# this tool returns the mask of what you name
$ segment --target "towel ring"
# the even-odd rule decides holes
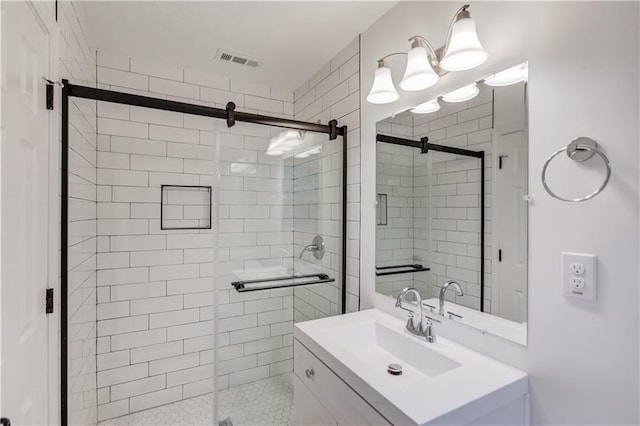
[[[544,165],[541,173],[542,183],[545,189],[552,197],[562,201],[571,202],[581,202],[589,200],[599,194],[607,185],[611,175],[611,165],[608,158],[602,151],[598,149],[597,144],[593,139],[585,137],[580,137],[575,139],[567,146],[556,151],[549,156]],[[546,173],[549,163],[562,152],[566,152],[568,157],[577,162],[583,162],[589,159],[596,154],[602,159],[606,167],[606,176],[601,186],[592,193],[584,197],[571,199],[560,197],[551,190],[546,181]]]

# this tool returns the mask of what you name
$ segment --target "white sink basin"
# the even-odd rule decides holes
[[[392,424],[467,424],[510,403],[519,399],[525,400],[528,393],[528,381],[526,373],[477,353],[437,335],[436,343],[429,343],[404,331],[405,322],[379,310],[373,309],[354,313],[295,324],[294,337],[317,357]],[[403,374],[398,376],[389,374],[386,369],[391,362],[402,365]],[[438,323],[434,331],[438,334]]]
[[[403,369],[403,376],[408,377],[414,377],[424,375],[431,377],[438,375],[460,366],[459,363],[437,352],[422,344],[417,338],[406,333],[400,333],[376,321],[357,323],[331,329],[331,337],[353,355],[384,376],[390,363],[400,364]]]

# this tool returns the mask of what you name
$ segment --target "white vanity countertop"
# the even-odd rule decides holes
[[[486,332],[496,335],[525,346],[527,343],[527,323],[519,323],[502,318],[498,316],[489,314],[447,301],[445,300],[444,309],[447,314],[451,312],[460,316],[461,318],[454,317],[452,321],[464,324],[480,330]],[[436,313],[439,305],[439,298],[430,298],[423,301],[423,305],[427,304],[434,307],[435,311],[431,311],[432,315]]]
[[[428,344],[425,340],[410,335],[404,331],[405,322],[375,308],[364,311],[295,324],[294,337],[319,358],[392,424],[427,424],[431,423],[464,424],[528,394],[528,379],[526,373],[492,359],[438,336],[437,342]],[[389,362],[397,362],[403,366],[403,375],[393,377],[385,370]],[[375,327],[385,333],[374,333]],[[443,365],[433,370],[431,365]],[[386,343],[375,340],[386,339]],[[384,348],[395,348],[388,352]],[[384,334],[391,335],[390,341]]]

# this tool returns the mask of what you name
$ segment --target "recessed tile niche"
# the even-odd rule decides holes
[[[212,188],[209,186],[191,186],[169,185],[161,185],[161,230],[168,230],[191,229],[211,229],[211,194]]]

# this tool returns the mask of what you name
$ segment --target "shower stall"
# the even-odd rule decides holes
[[[334,121],[324,125],[236,111],[233,103],[217,108],[76,85],[63,81],[62,113],[61,258],[61,408],[63,425],[83,423],[90,407],[96,407],[98,424],[293,424],[293,326],[297,322],[345,313],[346,128]],[[77,117],[95,116],[98,128],[82,127]]]

